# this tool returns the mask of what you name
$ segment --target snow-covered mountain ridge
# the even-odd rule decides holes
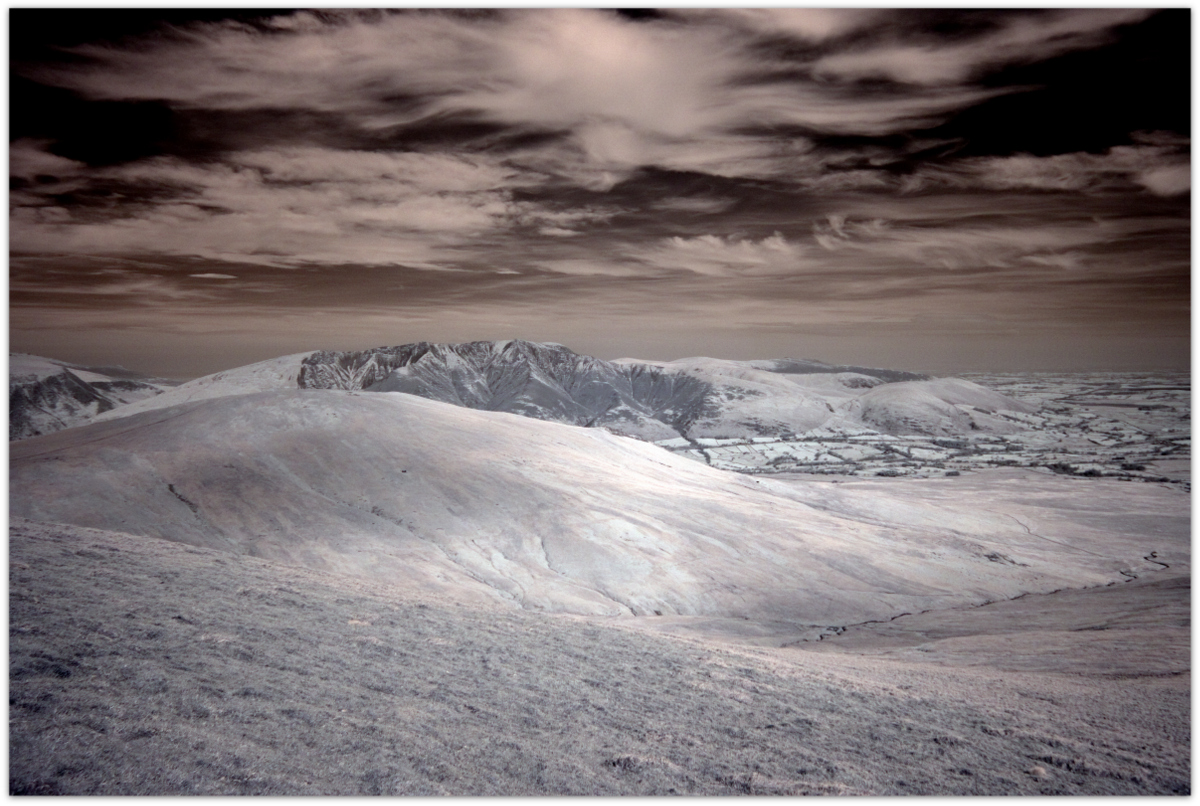
[[[617,434],[665,444],[699,447],[698,440],[768,438],[787,440],[819,430],[950,436],[972,433],[1010,433],[1024,427],[1003,412],[1031,412],[1032,407],[967,381],[949,378],[940,379],[894,370],[831,365],[811,360],[783,359],[739,361],[700,357],[661,362],[626,359],[607,361],[576,353],[561,345],[510,340],[446,344],[423,342],[358,351],[318,351],[282,357],[196,379],[153,400],[146,400],[97,415],[98,422],[193,400],[279,389],[313,389],[405,393],[473,409],[507,412],[542,420],[607,429]]]
[[[9,355],[10,395],[10,441],[49,433],[88,422],[97,415],[127,404],[160,394],[168,387],[119,368],[92,368],[32,355],[15,353]]]
[[[824,427],[848,425],[893,433],[1005,432],[1013,430],[1012,422],[989,416],[998,410],[1031,411],[1030,407],[969,382],[873,368],[828,365],[818,361],[787,359],[742,362],[699,357],[661,363],[626,358],[611,362],[575,353],[562,345],[512,341],[453,344],[419,343],[354,352],[316,352],[304,357],[298,378],[300,388],[403,392],[474,409],[502,411],[569,424],[604,427],[616,433],[654,441],[766,436],[787,437]]]

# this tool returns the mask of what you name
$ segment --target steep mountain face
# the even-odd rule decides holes
[[[136,379],[137,375],[117,368],[101,368],[91,369],[26,354],[10,354],[10,441],[46,434],[90,421],[94,416],[133,402],[161,394],[164,386]]]
[[[758,369],[745,362],[708,358],[688,358],[669,362],[638,362],[623,358],[617,363],[627,366],[650,366],[667,373],[686,376],[701,380],[710,387],[705,406],[681,433],[686,439],[719,438],[792,437],[840,421],[838,405],[846,387],[832,394],[830,389],[809,386],[796,380],[815,376],[785,375]],[[825,378],[842,378],[842,375],[821,375]],[[880,382],[867,377],[868,383]]]
[[[676,438],[697,418],[716,412],[709,400],[714,387],[701,379],[662,370],[644,364],[620,365],[572,352],[564,346],[516,340],[459,344],[420,343],[356,352],[317,352],[303,360],[298,383],[301,388],[401,392],[473,409],[508,412],[534,418],[584,426],[605,426],[618,433],[650,440]]]
[[[714,470],[647,444],[591,429],[450,405],[409,395],[292,390],[210,398],[15,443],[10,452],[10,513],[16,517],[126,532],[381,580],[395,587],[439,591],[458,599],[498,597],[531,609],[612,615],[671,615],[776,621],[821,628],[1074,586],[1101,585],[1120,578],[1120,571],[1157,567],[1142,557],[1168,547],[1152,516],[1164,502],[1121,498],[1137,492],[1168,499],[1170,491],[1114,483],[1102,503],[1078,508],[1078,479],[1046,481],[1047,498],[996,511],[996,490],[988,489],[986,507],[961,490],[947,507],[832,485],[794,485]],[[1056,536],[1052,542],[1022,525],[1030,521]]]

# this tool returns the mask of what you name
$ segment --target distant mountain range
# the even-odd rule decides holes
[[[624,358],[612,362],[577,354],[562,345],[509,340],[453,344],[417,343],[359,351],[320,351],[286,356],[200,378],[167,391],[146,382],[128,381],[127,400],[114,401],[116,379],[84,377],[72,365],[46,360],[45,364],[59,367],[57,374],[43,373],[32,387],[27,376],[9,378],[13,416],[9,439],[17,439],[94,419],[106,420],[194,400],[281,389],[315,389],[374,392],[401,392],[453,405],[587,427],[602,427],[618,434],[656,442],[710,438],[789,438],[822,429],[951,435],[975,431],[1005,433],[1020,427],[994,413],[1003,410],[1029,412],[1030,407],[973,383],[886,369],[831,365],[812,360],[778,359],[743,362],[694,357],[665,363]]]
[[[25,354],[9,354],[10,390],[10,441],[49,433],[88,422],[97,415],[127,404],[160,394],[169,387],[118,367],[87,367]]]

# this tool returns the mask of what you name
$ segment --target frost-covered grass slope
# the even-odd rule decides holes
[[[858,503],[789,485],[716,471],[641,442],[590,429],[458,407],[401,394],[370,394],[322,390],[269,392],[201,400],[30,440],[11,448],[10,508],[13,516],[141,534],[450,593],[458,597],[503,597],[526,607],[594,614],[699,615],[824,625],[853,623],[910,612],[1113,581],[1124,568],[1156,567],[1142,559],[1151,548],[1143,535],[1100,526],[1078,529],[1071,539],[1045,540],[1003,512],[978,512],[961,527],[935,508],[881,510],[864,519]]]
[[[11,441],[49,433],[90,421],[98,414],[160,394],[167,387],[118,368],[90,368],[29,354],[9,353],[10,395],[9,412]]]
[[[628,628],[664,619],[565,618],[497,606],[476,607],[357,579],[126,534],[18,521],[9,530],[9,794],[50,795],[499,796],[819,794],[918,795],[1187,794],[1191,785],[1188,677],[1092,674],[1104,664],[1072,674],[1017,673],[781,649],[766,651],[644,634]],[[1076,641],[1096,642],[1120,632],[1126,655],[1152,645],[1145,629],[1097,631],[1093,618],[1067,619]],[[1128,614],[1154,624],[1144,601],[1129,601]],[[1058,597],[1050,595],[1003,603],[1030,609]],[[996,649],[1035,633],[997,636]]]

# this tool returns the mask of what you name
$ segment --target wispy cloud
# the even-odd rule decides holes
[[[89,277],[74,277],[71,282],[49,285],[41,278],[15,277],[10,280],[10,292],[16,294],[43,294],[50,289],[56,299],[83,298],[102,299],[137,305],[147,305],[193,301],[211,301],[218,298],[203,288],[188,287],[178,278],[118,271],[96,273]]]
[[[821,42],[869,27],[888,12],[876,9],[832,8],[716,8],[712,9],[688,9],[670,10],[665,13],[693,20],[706,20],[742,27],[759,35],[771,37],[790,37],[809,42]]]
[[[1069,9],[1009,14],[995,18],[995,28],[985,33],[972,37],[947,41],[930,35],[924,37],[905,30],[905,41],[889,41],[884,37],[861,47],[825,55],[814,64],[817,75],[853,80],[881,78],[912,85],[942,85],[962,83],[974,78],[985,68],[1043,60],[1072,50],[1094,46],[1110,38],[1113,27],[1144,20],[1152,12],[1145,9]]]
[[[87,177],[96,185],[119,183],[130,200],[104,219],[91,210],[84,219],[62,206],[17,207],[13,213],[13,247],[23,251],[158,252],[284,264],[362,262],[426,264],[438,249],[502,225],[514,214],[509,191],[520,184],[516,170],[480,158],[417,154],[381,154],[310,148],[234,153],[218,164],[190,164],[176,158],[157,158],[90,172]],[[155,199],[139,202],[138,189]]]
[[[1101,154],[1081,152],[1043,156],[1020,154],[1011,156],[962,159],[945,166],[923,168],[903,180],[901,188],[910,192],[934,187],[981,188],[1002,190],[1025,189],[1033,190],[1089,192],[1126,191],[1132,188],[1140,188],[1159,196],[1177,196],[1190,191],[1189,142],[1153,132],[1134,137],[1146,141],[1131,146],[1116,146]]]
[[[66,178],[76,174],[86,167],[83,163],[58,156],[47,150],[53,141],[43,139],[21,138],[9,145],[9,175],[32,182],[37,181],[39,177]]]
[[[896,187],[897,179],[882,168],[905,153],[878,146],[819,147],[795,130],[875,138],[936,124],[949,114],[1007,90],[971,85],[966,79],[983,66],[1032,60],[1095,44],[1116,26],[1145,17],[1143,9],[1009,13],[983,34],[898,46],[887,39],[901,18],[891,11],[796,9],[679,11],[653,23],[634,23],[613,13],[584,9],[541,9],[482,13],[349,11],[282,13],[255,26],[234,22],[196,24],[130,45],[80,45],[73,62],[19,67],[24,74],[100,100],[161,101],[181,110],[304,110],[337,117],[365,138],[448,121],[483,122],[533,136],[498,150],[412,151],[319,146],[227,151],[203,165],[162,157],[97,173],[48,152],[46,142],[20,141],[13,146],[13,174],[29,180],[45,173],[79,182],[117,182],[177,190],[158,213],[168,245],[206,244],[204,230],[215,218],[234,235],[201,254],[281,252],[298,231],[361,240],[379,253],[377,259],[429,262],[443,242],[408,233],[478,234],[532,215],[512,208],[512,192],[566,181],[594,191],[606,192],[646,168],[782,183],[824,192]],[[1013,159],[965,165],[950,173],[960,185],[1080,188],[1113,168]],[[47,236],[91,248],[138,244],[137,204],[102,235],[99,222],[57,222]],[[1146,164],[1121,170],[1155,194],[1177,193],[1184,182],[1180,163],[1154,162],[1143,145],[1135,158],[1114,151],[1107,161]],[[302,234],[296,260],[369,259],[366,249],[349,246],[313,249]],[[851,90],[842,82],[880,75],[920,86],[881,92]],[[774,36],[823,44],[821,49],[784,54],[762,45]],[[49,226],[57,211],[18,218],[21,226]],[[540,232],[564,237],[573,226],[546,218]],[[46,193],[22,190],[16,204],[43,205]],[[918,172],[907,187],[937,180]],[[33,233],[20,236],[27,245],[40,239]]]
[[[753,276],[802,273],[806,262],[805,250],[801,246],[788,242],[779,232],[758,241],[747,239],[706,235],[692,238],[672,237],[645,249],[636,251],[632,256],[638,260],[655,267],[717,277],[734,276]]]
[[[713,214],[723,212],[737,202],[733,198],[682,197],[671,197],[656,200],[650,204],[651,209],[676,212]]]
[[[863,269],[882,266],[910,272],[914,269],[954,271],[989,269],[1020,269],[1031,266],[1073,269],[1093,263],[1109,263],[1106,259],[1097,259],[1097,253],[1130,236],[1164,223],[1129,219],[1055,220],[1011,222],[1000,221],[988,224],[960,222],[948,227],[944,219],[896,221],[883,219],[855,220],[839,215],[832,215],[813,226],[813,238],[820,247],[829,253],[846,255]]]
[[[237,23],[198,24],[131,47],[85,45],[74,49],[81,63],[23,68],[26,74],[100,100],[160,100],[182,109],[311,111],[336,116],[366,135],[452,120],[486,122],[521,132],[555,135],[516,154],[521,163],[595,189],[608,189],[643,165],[732,176],[785,178],[798,172],[809,149],[804,137],[776,135],[778,127],[802,127],[817,132],[878,136],[941,122],[948,114],[1004,91],[963,84],[969,66],[1026,59],[1088,45],[1114,25],[1144,16],[1144,12],[1069,12],[1036,24],[1019,16],[995,33],[965,44],[930,45],[922,59],[877,43],[888,27],[889,14],[855,10],[725,10],[685,13],[655,23],[633,23],[612,13],[583,9],[540,9],[473,14],[449,12],[308,12],[276,17],[259,28]],[[857,29],[874,29],[867,48],[785,56],[760,46],[763,36],[794,36],[820,42]],[[930,86],[885,92],[857,92],[818,77],[825,74],[852,79],[906,70]]]

